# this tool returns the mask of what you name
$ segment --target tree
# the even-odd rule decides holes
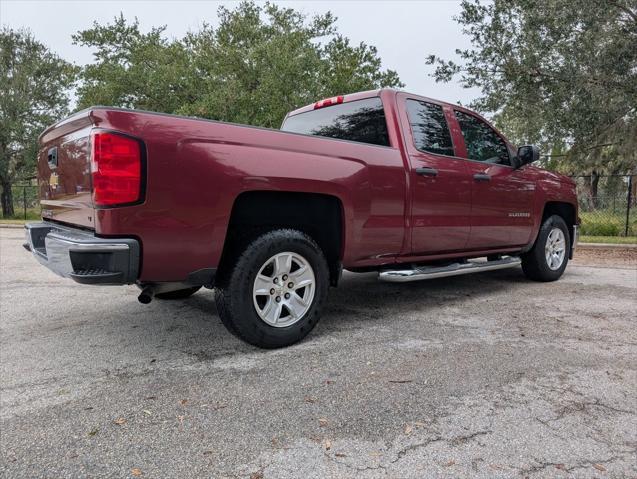
[[[31,176],[35,170],[38,149],[37,137],[44,128],[65,115],[68,110],[70,89],[73,84],[76,71],[72,65],[61,59],[42,44],[36,41],[27,30],[14,30],[4,27],[0,33],[0,175],[2,213],[5,218],[14,214],[12,192],[11,188],[14,181],[22,175]]]
[[[540,143],[546,152],[556,148],[566,150],[559,154],[559,168],[572,172],[628,172],[636,168],[637,126],[637,5],[632,0],[497,0],[487,3],[476,0],[463,0],[461,13],[457,20],[471,39],[473,47],[467,50],[457,50],[459,61],[445,60],[432,55],[427,58],[427,63],[435,66],[434,76],[437,81],[448,81],[457,76],[465,87],[481,87],[483,96],[471,105],[478,109],[493,114],[495,122],[516,141]]]
[[[85,67],[82,74],[84,83],[79,89],[79,105],[103,104],[145,109],[269,127],[279,127],[286,112],[322,98],[364,89],[402,86],[396,73],[390,70],[383,70],[376,49],[363,43],[354,46],[335,29],[336,18],[329,13],[308,18],[295,10],[266,3],[263,7],[251,2],[244,2],[231,10],[221,6],[218,11],[219,25],[215,28],[205,23],[201,30],[189,33],[185,38],[168,40],[163,35],[166,27],[153,28],[149,33],[141,33],[137,20],[129,24],[120,14],[113,24],[101,25],[95,23],[91,29],[80,32],[73,37],[76,43],[96,48],[95,62]]]

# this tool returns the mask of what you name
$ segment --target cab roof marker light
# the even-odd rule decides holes
[[[314,104],[314,110],[333,105],[343,103],[344,99],[343,95],[333,97],[329,98],[318,101]]]

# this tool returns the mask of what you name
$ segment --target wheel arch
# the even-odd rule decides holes
[[[556,215],[562,217],[567,225],[569,233],[570,244],[574,243],[573,242],[574,229],[573,228],[577,221],[576,206],[568,202],[560,201],[547,201],[544,206],[540,226],[549,216]]]
[[[322,250],[327,260],[330,273],[330,284],[336,287],[341,275],[345,236],[344,209],[342,200],[337,196],[328,194],[288,191],[254,190],[243,192],[236,197],[233,203],[220,261],[218,275],[229,269],[229,264],[246,245],[257,236],[274,229],[285,228],[300,230],[314,239]]]

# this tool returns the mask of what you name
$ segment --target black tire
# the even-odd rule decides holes
[[[197,292],[202,287],[200,286],[193,287],[174,291],[156,294],[155,298],[162,300],[176,300],[185,299],[191,296]]]
[[[528,278],[537,281],[547,282],[554,281],[560,278],[566,268],[569,259],[570,245],[570,236],[568,228],[563,218],[556,215],[547,218],[541,226],[535,243],[532,249],[528,252],[522,255],[522,267],[525,274]],[[559,228],[564,235],[565,243],[564,258],[559,268],[555,269],[550,268],[545,255],[545,249],[549,235],[554,228]]]
[[[314,240],[302,232],[289,229],[269,231],[250,242],[228,270],[221,275],[215,290],[217,309],[222,322],[230,332],[246,342],[259,347],[270,349],[288,346],[302,340],[316,325],[329,288],[329,272],[326,260],[321,250]],[[315,287],[313,298],[307,311],[293,324],[283,327],[276,327],[267,323],[258,315],[253,298],[253,287],[256,276],[269,259],[282,252],[291,252],[302,256],[310,265],[314,273]]]

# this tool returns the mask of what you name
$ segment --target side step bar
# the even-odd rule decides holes
[[[442,266],[421,266],[410,269],[392,270],[385,270],[379,273],[379,280],[391,282],[407,282],[459,275],[486,271],[490,271],[514,267],[520,265],[521,261],[519,257],[510,256],[506,256],[500,259],[492,261],[482,260],[471,260],[461,263],[454,263]]]

